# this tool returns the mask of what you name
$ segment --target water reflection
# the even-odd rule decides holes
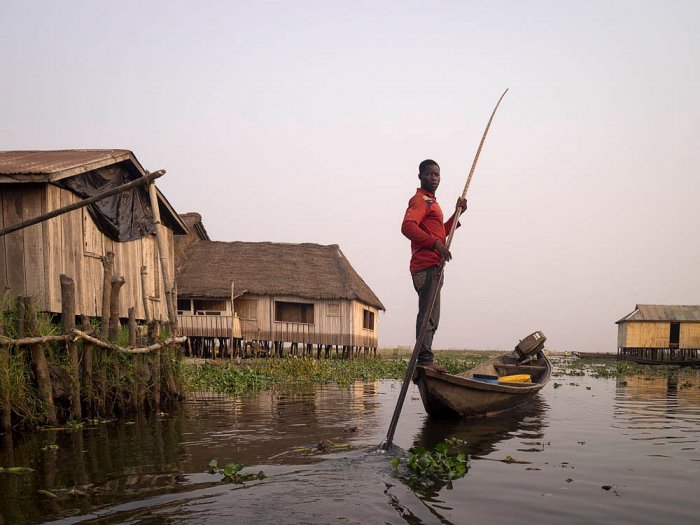
[[[547,406],[540,395],[533,397],[532,402],[511,411],[500,414],[494,417],[456,420],[445,419],[427,418],[415,440],[415,446],[419,446],[433,450],[436,444],[449,438],[457,438],[467,442],[469,454],[473,456],[486,456],[495,450],[498,443],[506,439],[516,438],[521,440],[525,446],[541,447],[546,425],[546,420],[544,416]],[[538,451],[537,447],[526,451]]]
[[[613,379],[578,376],[547,386],[530,404],[493,418],[453,421],[427,419],[415,388],[408,395],[395,441],[405,448],[416,445],[431,449],[449,436],[465,440],[472,459],[468,475],[454,483],[453,491],[438,483],[418,495],[396,478],[386,455],[368,454],[368,447],[382,441],[400,389],[397,382],[280,389],[236,398],[201,393],[170,414],[104,424],[80,430],[35,432],[14,441],[5,434],[0,441],[0,466],[25,466],[35,470],[26,474],[0,474],[0,523],[32,523],[54,519],[72,522],[95,520],[100,523],[331,523],[341,518],[348,523],[462,523],[470,521],[512,524],[514,514],[503,511],[504,503],[518,510],[517,519],[570,523],[693,522],[699,466],[697,446],[700,429],[700,371],[687,369],[665,376],[650,374]],[[220,477],[204,473],[208,461],[215,458],[222,464],[233,461],[267,473],[269,478],[241,485],[220,484]],[[304,452],[319,442],[350,443],[355,450],[323,455]],[[527,463],[502,463],[508,455]]]
[[[178,418],[142,417],[136,420],[107,424],[70,431],[45,430],[33,433],[13,442],[11,435],[5,435],[0,456],[0,464],[4,466],[18,465],[31,468],[34,472],[0,475],[0,523],[24,523],[37,521],[48,515],[67,515],[131,498],[173,490],[183,479],[180,473],[186,455],[181,444],[182,422]]]
[[[695,450],[700,436],[700,370],[688,368],[672,370],[666,375],[660,375],[654,371],[632,376],[619,377],[616,382],[614,413],[615,426],[625,432],[632,440],[648,442],[656,447],[646,450],[648,456],[683,457],[685,452]],[[697,457],[687,457],[693,461],[700,461]]]
[[[414,446],[434,450],[437,444],[447,439],[456,438],[466,442],[466,451],[471,457],[471,462],[487,456],[496,450],[499,443],[506,440],[515,440],[520,442],[519,452],[539,452],[544,450],[544,437],[547,424],[545,414],[547,407],[541,396],[537,395],[529,403],[511,411],[487,418],[459,419],[426,418],[414,442]],[[404,479],[409,488],[415,492],[422,500],[443,509],[450,509],[449,505],[439,499],[440,492],[445,488],[452,488],[452,483],[440,480],[418,481],[410,476]]]

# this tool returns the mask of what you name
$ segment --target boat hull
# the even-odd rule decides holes
[[[495,358],[462,374],[456,375],[439,372],[431,368],[417,367],[415,378],[425,410],[430,415],[441,417],[481,417],[493,415],[516,408],[527,402],[543,388],[551,376],[551,365],[544,355],[540,354],[537,359],[525,365],[517,365],[510,354]],[[474,378],[474,374],[482,374],[502,376],[522,373],[531,374],[533,383],[499,383],[495,384],[481,381]]]

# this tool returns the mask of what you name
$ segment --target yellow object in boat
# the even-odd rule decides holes
[[[531,374],[516,374],[512,375],[502,376],[498,378],[498,382],[510,382],[527,383],[531,383]]]

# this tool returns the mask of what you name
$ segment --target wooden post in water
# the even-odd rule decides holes
[[[141,267],[141,272],[140,270],[141,277],[142,299],[144,310],[144,316],[147,323],[149,323],[152,319],[149,302],[147,288],[147,268],[145,265]]]
[[[170,280],[168,267],[165,241],[160,230],[161,222],[155,184],[149,183],[148,188],[152,211],[154,221],[156,225],[156,242],[158,254],[163,281],[169,323],[173,334],[176,334],[177,326],[177,319],[175,307],[173,303],[173,299],[172,284]]]
[[[40,397],[46,408],[46,420],[49,425],[58,425],[57,417],[54,403],[50,376],[48,367],[42,344],[30,344],[30,350],[31,362],[38,388]],[[32,297],[24,297],[24,325],[26,333],[21,335],[35,336],[39,335],[37,315],[36,309]]]
[[[83,340],[82,343],[83,354],[82,367],[84,383],[85,406],[89,416],[94,416],[93,389],[93,345],[91,342]],[[88,315],[81,315],[81,327],[84,332],[89,332],[90,328],[90,321]]]
[[[80,420],[82,416],[80,389],[80,378],[78,349],[76,341],[70,340],[67,342],[70,365],[70,375],[71,379],[70,394],[71,404],[73,419]],[[62,314],[62,323],[66,333],[70,333],[76,327],[75,318],[75,285],[73,279],[63,274],[60,277],[61,292]]]
[[[160,359],[161,353],[159,348],[151,353],[153,384],[152,401],[153,407],[157,409],[160,407],[161,389],[161,366]],[[159,325],[155,320],[148,324],[148,342],[158,340],[158,335]]]
[[[111,286],[109,306],[110,317],[109,320],[108,341],[116,341],[118,334],[120,325],[119,318],[119,295],[121,288],[124,284],[125,280],[123,276],[117,277],[116,276],[111,278]]]
[[[133,347],[137,347],[137,327],[135,311],[135,307],[130,307],[128,310],[128,324],[129,342],[129,346]]]
[[[102,340],[107,340],[109,332],[110,306],[111,280],[113,272],[114,258],[115,254],[109,250],[101,259],[103,266],[103,287],[102,300],[101,323],[100,331],[99,335]]]
[[[0,378],[2,410],[0,420],[0,430],[7,432],[11,431],[12,426],[11,419],[11,408],[10,388],[9,365],[9,345],[2,344],[0,347],[0,374],[2,374]],[[0,311],[0,335],[4,335],[3,317]]]

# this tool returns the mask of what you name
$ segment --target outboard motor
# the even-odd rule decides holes
[[[515,353],[519,361],[521,362],[532,356],[534,356],[541,352],[544,348],[544,344],[546,340],[546,336],[540,331],[536,331],[520,341],[515,348]]]

